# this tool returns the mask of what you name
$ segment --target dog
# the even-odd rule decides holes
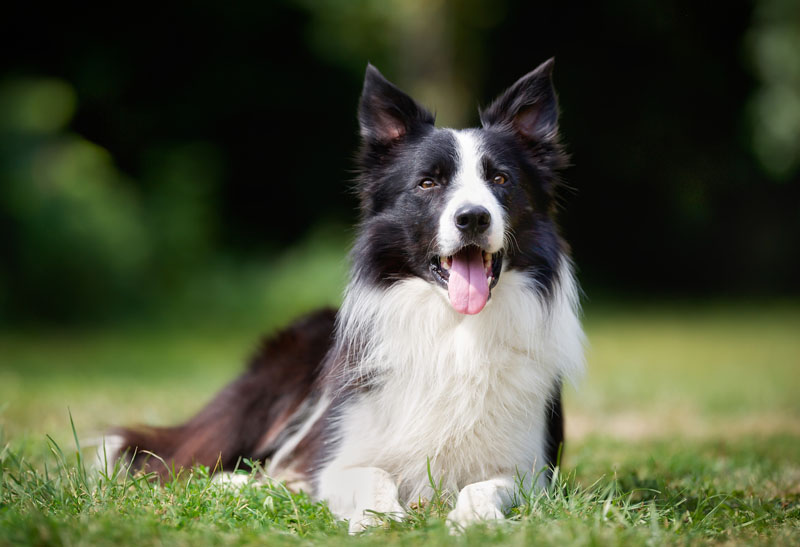
[[[456,500],[447,520],[453,528],[502,518],[525,491],[545,486],[558,461],[563,439],[561,384],[576,377],[583,368],[583,335],[579,317],[579,293],[567,247],[555,221],[560,177],[568,159],[559,141],[557,97],[552,82],[552,58],[515,83],[480,113],[481,127],[461,130],[435,127],[433,115],[368,64],[358,110],[361,138],[356,189],[360,202],[360,221],[351,254],[352,268],[341,308],[311,313],[264,342],[245,372],[189,421],[176,427],[119,429],[117,456],[133,467],[168,476],[168,469],[201,464],[228,471],[244,458],[268,462],[267,474],[310,491],[356,532],[381,522],[378,514],[402,519],[409,504],[433,496],[431,477]],[[169,465],[159,467],[145,453],[154,453]]]

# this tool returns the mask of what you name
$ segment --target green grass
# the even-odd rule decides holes
[[[111,544],[420,544],[633,544],[800,544],[800,306],[795,303],[592,306],[587,307],[586,324],[590,342],[588,374],[577,389],[567,389],[567,445],[562,473],[552,490],[529,495],[501,526],[472,528],[459,538],[450,536],[443,521],[451,500],[445,494],[412,513],[409,518],[354,538],[319,504],[302,495],[291,495],[279,484],[249,486],[238,492],[211,482],[206,469],[194,469],[163,485],[113,471],[103,476],[84,472],[81,460],[89,451],[76,449],[112,423],[165,423],[191,414],[226,381],[235,376],[256,340],[259,326],[234,327],[226,323],[63,332],[0,332],[0,461],[0,544],[106,545]]]

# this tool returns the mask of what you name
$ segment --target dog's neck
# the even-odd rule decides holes
[[[386,288],[363,285],[356,280],[349,286],[340,312],[337,333],[339,357],[345,361],[341,369],[348,382],[364,383],[399,374],[408,380],[441,383],[457,378],[478,380],[501,370],[510,354],[535,362],[545,377],[557,376],[572,380],[583,369],[582,332],[580,328],[577,289],[567,260],[562,263],[557,281],[547,294],[532,284],[530,276],[514,271],[504,272],[486,308],[479,314],[472,316],[462,315],[452,309],[443,290],[419,278],[398,281]]]

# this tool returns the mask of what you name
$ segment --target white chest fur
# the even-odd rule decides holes
[[[545,406],[556,378],[572,379],[582,368],[582,333],[577,316],[577,294],[569,268],[565,262],[552,298],[547,302],[537,293],[528,276],[518,272],[505,272],[484,311],[474,316],[460,315],[451,308],[444,292],[419,279],[399,282],[387,290],[350,288],[342,310],[341,334],[357,338],[366,349],[360,354],[354,376],[378,378],[378,386],[350,401],[340,417],[340,442],[322,474],[352,467],[376,467],[387,471],[397,482],[401,499],[407,502],[430,495],[427,468],[428,461],[435,480],[454,493],[466,484],[501,474],[524,475],[528,478],[544,464]]]

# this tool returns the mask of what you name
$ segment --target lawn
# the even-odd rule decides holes
[[[567,445],[560,477],[549,491],[529,495],[502,526],[474,528],[458,538],[449,535],[442,519],[451,500],[444,495],[413,511],[408,519],[351,539],[325,508],[302,495],[290,495],[280,484],[250,486],[236,492],[209,481],[206,469],[196,469],[163,486],[142,479],[84,474],[74,438],[85,445],[108,425],[123,423],[169,423],[174,416],[187,417],[237,372],[258,337],[259,324],[233,327],[228,321],[54,331],[13,330],[0,335],[0,544],[108,545],[113,544],[296,544],[305,543],[418,544],[642,544],[731,543],[800,544],[800,306],[796,302],[612,304],[588,302],[585,320],[589,341],[587,374],[578,386],[566,389]]]

